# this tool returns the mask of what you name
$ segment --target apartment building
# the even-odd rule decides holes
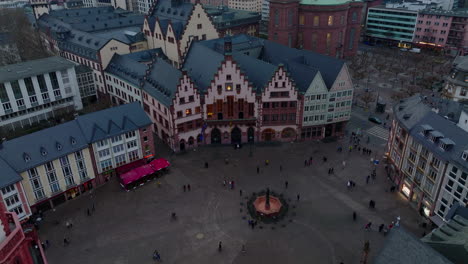
[[[0,180],[0,187],[2,200],[8,210],[17,214],[20,220],[25,220],[35,211],[45,211],[80,195],[109,180],[115,173],[115,169],[123,165],[154,155],[154,144],[151,132],[151,121],[139,104],[134,103],[107,109],[78,117],[74,120],[21,137],[2,142],[0,150],[0,166],[4,173]]]
[[[393,120],[387,148],[387,152],[389,163],[388,171],[390,176],[399,187],[400,191],[409,202],[420,214],[431,218],[434,222],[441,221],[436,218],[445,216],[454,201],[466,203],[468,200],[465,181],[468,170],[468,166],[466,162],[468,145],[467,114],[462,111],[463,107],[458,103],[442,99],[435,101],[419,96],[415,96],[403,100],[398,104],[394,106],[395,119]]]
[[[74,64],[63,58],[59,57],[50,57],[42,59],[34,60],[0,67],[0,99],[2,106],[0,109],[0,125],[9,130],[14,130],[40,123],[41,121],[53,118],[61,113],[72,112],[82,109],[82,103],[75,72]]]

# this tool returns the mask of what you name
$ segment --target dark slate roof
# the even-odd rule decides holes
[[[22,177],[5,161],[1,158],[0,159],[0,167],[2,171],[2,172],[0,176],[0,188],[2,188],[10,185],[20,181],[22,180]]]
[[[42,74],[47,73],[54,71],[58,71],[70,68],[74,68],[75,64],[61,57],[55,56],[41,59],[34,60],[13,64],[8,65],[0,67],[0,83],[2,83]]]
[[[449,220],[453,218],[456,215],[458,215],[466,219],[468,219],[468,208],[459,204],[458,201],[454,201],[454,202],[450,209],[447,213],[445,217],[445,220]]]
[[[98,59],[97,53],[109,40],[114,39],[126,44],[131,44],[145,40],[144,34],[140,31],[144,20],[144,15],[136,14],[111,7],[94,7],[92,8],[87,8],[56,10],[51,11],[49,14],[44,14],[39,18],[37,23],[40,30],[49,34],[58,42],[59,48],[79,55],[95,61]]]
[[[449,161],[464,169],[466,172],[468,169],[468,162],[462,159],[462,153],[468,149],[468,133],[457,125],[457,120],[450,120],[445,117],[445,113],[441,112],[437,113],[432,110],[433,108],[424,97],[417,95],[401,101],[393,107],[394,116],[401,125],[408,130],[412,137],[442,160]],[[439,140],[455,144],[448,150],[444,150],[438,146],[438,142],[434,143],[424,136],[422,132],[426,128],[431,128],[439,134],[444,136]]]
[[[163,104],[167,106],[172,105],[172,100],[182,75],[180,71],[164,60],[158,57],[151,65],[151,70],[146,76],[146,80],[142,88],[153,97]]]
[[[5,186],[22,179],[15,176],[13,172],[20,173],[65,155],[87,147],[91,143],[120,134],[148,126],[152,123],[149,118],[139,104],[135,103],[127,104],[80,116],[74,120],[24,136],[3,142],[0,148],[0,169],[2,173],[0,176],[0,186]]]
[[[111,137],[150,125],[152,122],[138,102],[132,103],[110,108],[89,114],[77,117],[76,121],[81,129],[88,144],[107,138]]]
[[[284,65],[286,70],[301,92],[305,92],[318,72],[321,74],[328,89],[330,89],[344,65],[344,61],[312,52],[290,48],[270,41],[246,35],[236,35],[231,38],[232,42],[233,55],[234,61],[239,60],[241,68],[257,90],[263,89],[265,84],[270,80],[275,69],[280,65]],[[222,61],[224,60],[224,38],[204,41],[193,43],[186,57],[183,68],[185,68],[200,89],[203,90],[208,87]],[[206,58],[212,58],[207,61]]]
[[[87,146],[87,142],[76,121],[71,121],[56,126],[4,142],[3,147],[0,151],[0,157],[4,159],[15,171],[19,173],[49,161],[54,160],[66,154],[74,152],[84,148]],[[62,148],[58,147],[58,143]]]
[[[147,64],[148,65],[152,62],[155,57],[159,57],[165,59],[166,57],[160,48],[155,49],[147,50],[126,54],[124,55],[114,54],[113,57],[105,70],[106,72],[114,75],[136,86],[141,88],[140,85],[144,80],[144,77],[148,68]]]
[[[432,264],[451,264],[452,262],[424,243],[400,227],[392,229],[386,239],[384,247],[372,262],[376,264],[413,264],[417,263]]]
[[[186,2],[182,0],[157,0],[155,6],[152,6],[149,12],[149,17],[157,17],[160,21],[165,19],[169,20],[173,22],[179,22],[185,25],[188,20],[193,8],[193,4]]]
[[[225,56],[205,46],[200,42],[196,42],[191,45],[183,67],[194,82],[198,89],[202,91],[209,87],[217,71],[221,64]]]
[[[222,30],[230,28],[244,25],[255,24],[259,23],[261,19],[261,15],[260,13],[242,10],[232,9],[225,6],[215,6],[203,5],[206,12],[211,18],[214,25],[218,30]]]
[[[438,228],[434,230],[423,238],[421,240],[430,246],[437,251],[445,256],[454,263],[466,263],[468,259],[468,220],[460,215],[455,215],[452,219],[448,220],[448,221]]]

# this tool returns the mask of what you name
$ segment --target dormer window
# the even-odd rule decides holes
[[[465,150],[462,154],[462,159],[466,161],[468,160],[468,150]]]
[[[444,136],[443,134],[438,131],[430,131],[428,137],[429,135],[429,139],[433,142],[436,143],[438,139],[443,138]]]
[[[60,150],[58,151],[62,150],[62,145],[61,144],[57,142],[56,145],[57,150]]]
[[[46,156],[47,154],[47,150],[46,152],[45,148],[41,147],[40,151],[42,156]]]
[[[23,153],[23,158],[25,162],[29,162],[31,159],[29,155],[27,153]]]
[[[447,151],[451,149],[455,144],[453,141],[448,138],[444,138],[440,139],[440,145],[439,143],[440,148],[441,148],[445,151]]]
[[[70,137],[70,141],[72,145],[75,145],[76,143],[76,139],[74,137]]]

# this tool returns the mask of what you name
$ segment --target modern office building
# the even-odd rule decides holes
[[[83,108],[76,78],[74,64],[60,57],[49,57],[42,59],[34,60],[0,67],[0,99],[2,106],[0,109],[0,123],[5,129],[14,130],[35,124],[48,119],[53,118],[61,113],[72,112]]]
[[[400,47],[409,47],[413,41],[413,38],[416,28],[418,13],[417,11],[413,11],[402,9],[393,9],[381,6],[377,7],[372,7],[368,9],[366,24],[366,31],[365,33],[367,41],[374,42],[382,42],[397,45]]]
[[[229,8],[241,10],[256,12],[258,12],[260,13],[262,9],[262,0],[228,0],[228,4]]]
[[[309,50],[338,58],[342,58],[355,55],[357,51],[361,27],[361,14],[364,6],[363,2],[359,1],[339,0],[341,1],[321,0],[317,1],[313,0],[270,0],[269,7],[270,11],[268,33],[268,39],[280,43],[289,47]]]
[[[152,55],[145,52],[114,56],[106,71],[107,88],[115,103],[125,103],[138,100],[152,119],[154,132],[175,151],[187,149],[206,144],[224,144],[245,143],[261,141],[286,141],[320,139],[326,137],[343,135],[346,123],[350,117],[353,87],[346,64],[340,60],[308,51],[294,49],[269,41],[246,35],[235,36],[196,42],[192,44],[181,70],[172,66],[157,55],[155,50]]]
[[[33,211],[47,210],[76,197],[100,184],[107,182],[115,173],[115,169],[126,164],[149,157],[154,156],[154,143],[151,131],[151,121],[139,104],[134,103],[111,108],[78,117],[74,120],[24,136],[2,142],[0,150],[0,168],[4,172],[0,180],[0,186],[2,194],[2,200],[9,211],[16,212],[21,220],[28,218]]]
[[[462,105],[452,101],[442,99],[433,101],[418,95],[405,99],[394,107],[394,117],[387,147],[387,152],[389,164],[388,173],[406,199],[423,215],[430,217],[438,216],[443,218],[454,201],[464,203],[468,202],[468,196],[466,180],[468,169],[468,124],[468,116]]]

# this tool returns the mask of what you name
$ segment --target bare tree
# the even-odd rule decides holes
[[[37,59],[46,57],[50,56],[45,49],[42,44],[39,33],[31,26],[29,21],[27,17],[22,9],[0,9],[0,32],[10,32],[15,43],[18,49],[20,57],[23,61]]]
[[[374,94],[373,94],[369,92],[366,92],[361,95],[360,95],[359,99],[363,102],[364,102],[366,109],[369,105],[369,103],[374,102],[376,98],[375,98]]]

